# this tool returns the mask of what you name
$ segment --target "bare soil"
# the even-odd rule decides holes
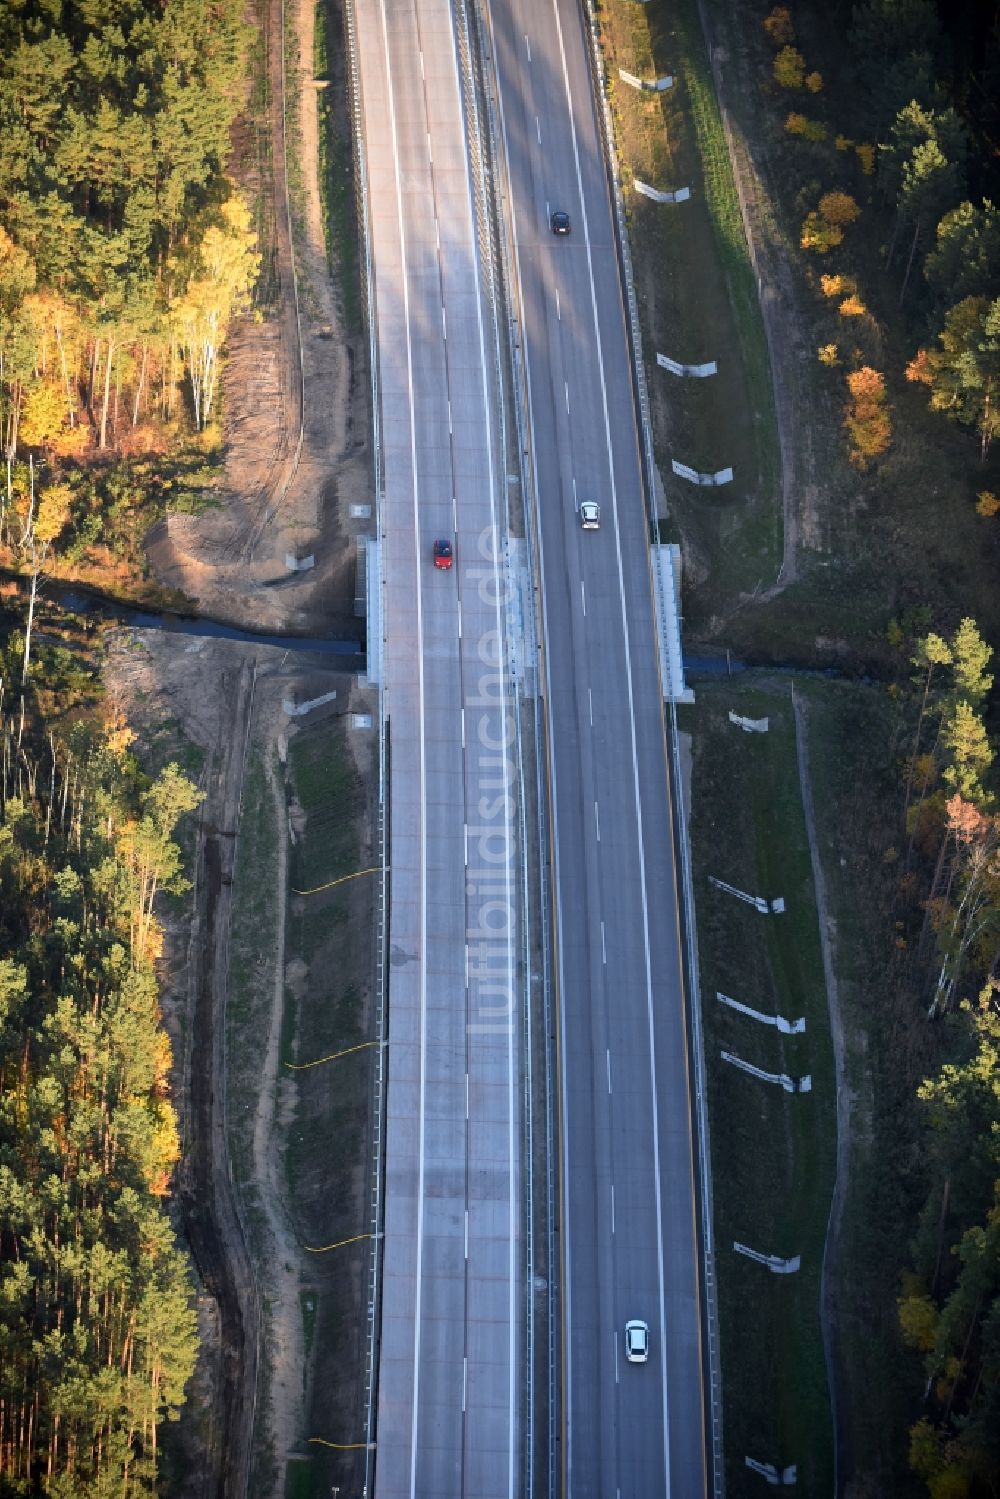
[[[312,79],[314,7],[308,0],[288,0],[288,24],[297,54],[286,67],[290,118],[283,119],[281,0],[267,0],[267,61],[270,107],[271,182],[259,186],[273,194],[274,265],[278,282],[274,316],[245,315],[233,329],[227,347],[223,400],[225,472],[222,508],[200,516],[170,515],[146,539],[150,561],[160,584],[187,593],[205,615],[254,630],[345,632],[354,628],[354,537],[368,530],[366,521],[350,517],[350,504],[370,501],[370,479],[367,348],[360,336],[346,337],[338,295],[328,267],[319,190],[316,102]],[[287,205],[286,144],[301,178],[303,213]],[[298,573],[287,563],[313,555],[313,569]],[[332,72],[343,71],[343,58],[332,57]],[[296,218],[293,254],[291,219]]]

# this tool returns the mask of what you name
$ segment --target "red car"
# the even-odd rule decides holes
[[[441,570],[451,570],[453,562],[453,547],[450,541],[443,539],[434,541],[433,552],[434,567]]]

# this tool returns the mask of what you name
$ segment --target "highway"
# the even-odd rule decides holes
[[[374,277],[383,469],[380,511],[384,590],[384,703],[389,741],[388,1079],[386,1104],[385,1203],[375,1482],[377,1499],[511,1499],[519,1491],[521,1372],[521,1103],[518,1076],[518,893],[515,875],[515,717],[510,702],[495,400],[489,372],[495,367],[477,255],[457,56],[449,0],[356,0],[355,14]],[[431,553],[438,538],[454,543],[454,567],[437,571]]]
[[[562,1137],[563,1492],[572,1499],[692,1499],[707,1492],[699,1259],[688,1046],[665,731],[631,378],[608,191],[590,82],[580,0],[491,0],[491,23],[509,175],[533,447],[540,542],[556,902]],[[622,1338],[628,1318],[643,1318],[651,1329],[649,1363],[626,1365]],[[587,499],[601,504],[602,529],[582,532],[576,506]],[[571,215],[570,236],[553,237],[548,216],[557,208]]]

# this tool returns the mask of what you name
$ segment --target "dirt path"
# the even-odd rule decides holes
[[[840,1375],[837,1352],[837,1292],[835,1270],[844,1205],[849,1191],[849,1168],[851,1141],[851,1092],[846,1081],[844,1021],[840,1003],[835,961],[836,924],[830,913],[824,872],[818,844],[808,752],[809,710],[793,683],[791,689],[800,789],[814,885],[835,1068],[837,1134],[836,1173],[823,1256],[820,1303],[820,1317],[829,1388],[834,1441],[834,1494],[839,1492],[837,1476],[842,1467],[844,1434],[839,1416],[838,1386]]]
[[[253,1146],[254,1173],[271,1243],[267,1276],[269,1300],[269,1356],[270,1372],[267,1409],[270,1443],[279,1463],[301,1438],[306,1363],[300,1302],[302,1249],[289,1219],[282,1157],[284,1130],[291,1118],[291,1086],[282,1075],[281,1042],[286,980],[285,936],[287,876],[287,816],[284,787],[275,770],[280,704],[275,702],[266,716],[268,727],[260,732],[257,740],[266,739],[264,755],[268,790],[271,797],[278,836],[274,854],[274,915],[277,938],[273,959],[272,1002],[266,1038],[261,1036],[262,1049],[260,1086],[254,1123]]]

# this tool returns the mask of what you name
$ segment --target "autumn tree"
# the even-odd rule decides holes
[[[790,11],[787,6],[776,6],[762,22],[762,26],[772,43],[780,48],[795,41],[795,33]]]
[[[240,197],[234,195],[221,207],[219,221],[207,227],[185,288],[172,303],[172,320],[178,344],[185,358],[197,426],[202,429],[211,415],[219,372],[219,352],[231,315],[245,306],[260,268],[260,258],[255,249],[256,242],[249,209]]]
[[[986,462],[990,446],[1000,427],[1000,297],[992,302],[980,297],[967,297],[948,311],[936,348],[922,348],[906,368],[907,379],[930,387],[930,408],[944,412],[961,424],[975,428],[979,434],[981,462]]]
[[[806,69],[804,56],[793,46],[787,45],[780,50],[773,63],[773,77],[780,87],[795,90],[803,87]]]
[[[816,209],[807,215],[800,238],[801,247],[823,255],[843,242],[844,229],[857,220],[861,211],[852,195],[833,190],[822,195]]]
[[[868,366],[847,374],[847,382],[850,398],[844,414],[844,424],[850,443],[850,460],[863,471],[889,448],[891,438],[891,419],[887,404],[883,374]]]

